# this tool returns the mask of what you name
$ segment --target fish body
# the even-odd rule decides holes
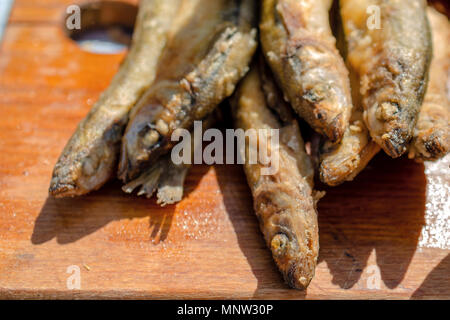
[[[122,137],[128,118],[129,112],[144,92],[152,83],[156,75],[157,65],[167,41],[172,19],[179,5],[180,0],[143,0],[140,4],[130,51],[116,74],[107,90],[103,93],[86,116],[81,122],[73,135],[69,140],[55,166],[49,191],[53,196],[60,197],[82,195],[99,188],[107,181],[116,174],[117,161]]]
[[[363,109],[359,92],[359,79],[356,73],[349,66],[349,74],[352,91],[353,108],[349,126],[346,130],[343,138],[340,143],[334,144],[329,141],[324,141],[319,149],[319,157],[320,165],[319,170],[321,182],[331,186],[336,186],[344,182],[353,180],[367,165],[370,161],[381,149],[377,143],[372,140],[369,130],[364,122]]]
[[[329,12],[332,2],[328,0],[263,0],[260,28],[262,47],[267,61],[271,67],[287,101],[291,104],[295,111],[311,125],[311,127],[334,143],[341,140],[348,125],[352,106],[348,72],[336,46],[329,22]]]
[[[360,79],[360,89],[364,111],[364,118],[373,140],[380,145],[387,154],[395,158],[401,156],[407,149],[412,138],[420,109],[427,87],[429,66],[431,59],[432,48],[430,28],[426,14],[426,0],[340,0],[340,7],[344,30],[348,46],[348,62],[357,73]]]
[[[450,149],[450,66],[450,24],[447,17],[441,14],[431,7],[428,7],[428,15],[432,30],[433,44],[433,56],[430,68],[430,72],[428,88],[419,115],[412,142],[410,148],[409,157],[420,161],[427,160],[436,160],[446,155]]]
[[[253,196],[255,212],[260,222],[260,227],[267,244],[278,267],[287,283],[293,288],[306,289],[314,275],[319,249],[318,227],[316,205],[316,194],[313,189],[313,169],[311,161],[305,150],[304,145],[296,118],[289,119],[274,111],[281,108],[272,108],[268,106],[261,79],[256,67],[243,80],[233,98],[233,111],[236,127],[244,130],[255,129],[273,129],[280,130],[279,146],[274,150],[271,143],[266,143],[267,152],[271,154],[278,152],[279,163],[277,172],[269,175],[263,174],[264,165],[259,162],[255,164],[245,161],[244,170]],[[246,148],[247,155],[249,147]]]
[[[155,84],[148,90],[133,110],[123,138],[118,176],[125,182],[135,179],[158,158],[169,151],[175,145],[170,139],[176,129],[189,129],[195,120],[202,120],[215,109],[220,102],[233,93],[236,84],[246,73],[257,44],[256,37],[256,3],[252,0],[235,1],[221,0],[214,1],[204,0],[185,0],[179,14],[174,23],[180,27],[172,33],[171,39],[162,59]]]

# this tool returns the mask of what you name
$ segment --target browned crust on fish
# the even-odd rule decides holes
[[[273,71],[275,76],[283,91],[286,98],[291,104],[295,111],[303,118],[318,132],[333,142],[337,142],[341,140],[348,125],[352,103],[347,70],[335,44],[335,40],[332,34],[328,19],[328,12],[332,2],[328,0],[264,0],[262,6],[262,18],[260,26],[262,47],[266,58]]]
[[[434,53],[430,68],[430,77],[427,91],[421,108],[412,143],[409,152],[409,157],[420,161],[425,160],[436,160],[442,158],[449,152],[450,146],[450,96],[448,91],[448,87],[450,72],[450,24],[447,17],[441,14],[431,7],[428,7],[428,15],[432,30]]]
[[[115,175],[120,144],[124,129],[127,122],[129,111],[143,93],[151,84],[155,78],[158,60],[166,43],[168,31],[173,16],[177,10],[179,0],[143,0],[140,4],[137,20],[130,51],[108,88],[94,105],[86,117],[81,122],[73,135],[69,140],[55,166],[49,190],[50,194],[56,197],[77,196],[82,195],[99,188],[108,180]]]
[[[336,186],[345,182],[353,180],[367,165],[374,156],[382,149],[371,139],[369,131],[363,120],[363,109],[359,92],[359,79],[357,75],[351,67],[349,67],[349,74],[352,91],[353,108],[349,126],[346,131],[342,140],[339,144],[334,144],[326,140],[319,149],[320,166],[319,169],[321,182],[331,186]]]
[[[401,156],[407,149],[412,138],[420,107],[426,90],[428,79],[428,73],[432,49],[430,30],[426,12],[426,0],[400,0],[392,1],[370,0],[340,0],[343,24],[348,44],[348,61],[360,76],[362,101],[365,111],[365,121],[370,131],[372,137],[384,150],[389,155],[395,158]],[[376,17],[376,11],[368,13],[368,7],[380,11],[380,25],[376,27],[376,20],[369,21],[372,13],[372,18]]]
[[[298,126],[296,121],[281,123],[278,118],[267,106],[257,69],[253,69],[242,82],[233,100],[233,111],[237,128],[248,129],[280,129],[279,161],[278,170],[274,175],[262,175],[263,164],[251,164],[247,161],[244,168],[249,186],[253,195],[255,212],[260,222],[260,227],[266,241],[272,252],[273,257],[286,282],[293,288],[306,289],[314,275],[319,249],[318,227],[315,195],[312,184],[312,164],[304,148]],[[273,151],[269,142],[266,147]]]
[[[167,50],[170,60],[166,59],[162,61],[157,81],[141,100],[133,111],[123,139],[118,175],[125,183],[136,177],[162,155],[169,151],[175,145],[171,140],[172,133],[178,129],[189,129],[195,120],[203,119],[214,110],[221,101],[232,94],[238,81],[247,73],[249,64],[257,46],[255,25],[256,21],[255,4],[254,0],[232,1],[222,0],[218,1],[199,0],[187,3],[195,8],[189,9],[194,13],[182,30],[180,34],[176,35]],[[197,34],[195,38],[185,36],[186,31],[188,35]],[[171,57],[175,54],[179,57],[173,61]]]
[[[346,152],[338,151],[330,154],[326,157],[323,158],[320,167],[320,177],[321,181],[331,186],[336,186],[341,184],[346,181],[352,181],[368,164],[373,157],[380,151],[380,147],[374,141],[369,141],[364,147],[360,148],[359,145],[353,150]],[[345,141],[344,145],[350,146],[349,142]],[[343,140],[346,140],[345,136]]]

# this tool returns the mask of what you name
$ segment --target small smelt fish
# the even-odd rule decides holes
[[[335,143],[341,140],[348,125],[352,106],[348,72],[342,59],[336,47],[335,39],[332,34],[329,21],[330,0],[264,0],[262,6],[262,17],[260,25],[262,47],[266,58],[285,96],[297,113],[309,123],[316,131]]]
[[[370,161],[381,149],[370,137],[367,129],[362,120],[362,112],[356,111],[352,115],[350,128],[346,132],[343,139],[339,145],[333,145],[328,142],[323,145],[320,151],[320,178],[322,182],[332,186],[336,186],[346,181],[352,181],[367,165]]]
[[[450,79],[450,24],[447,17],[441,14],[431,7],[428,7],[428,15],[432,29],[433,45],[433,49],[434,53],[430,68],[430,77],[427,91],[420,112],[415,131],[414,138],[409,151],[409,157],[419,161],[426,160],[436,160],[443,157],[449,152],[450,146],[450,97],[447,85]]]
[[[413,135],[418,115],[427,86],[429,66],[431,58],[432,47],[430,29],[426,13],[426,0],[395,0],[390,1],[372,0],[340,0],[341,14],[348,47],[348,61],[360,77],[362,102],[365,111],[364,116],[366,124],[374,141],[378,143],[389,156],[396,158],[406,152]]]
[[[371,139],[369,131],[363,120],[363,108],[361,104],[361,97],[359,91],[359,79],[355,71],[349,66],[349,76],[352,92],[353,109],[350,121],[350,125],[347,129],[342,140],[339,144],[334,144],[329,141],[324,141],[319,149],[319,157],[320,165],[319,169],[321,182],[331,186],[336,186],[344,182],[353,180],[367,165],[370,161],[381,149],[379,145]],[[338,43],[344,46],[346,45],[341,42],[343,39],[338,39]]]
[[[260,53],[257,67],[258,71],[259,79],[261,83],[261,89],[264,95],[267,107],[273,111],[273,116],[277,117],[282,126],[281,133],[285,142],[289,143],[291,138],[294,143],[289,146],[298,153],[298,160],[301,165],[299,169],[303,178],[313,187],[314,183],[314,166],[309,156],[305,152],[305,145],[301,135],[299,125],[292,108],[283,98],[282,92],[279,88],[274,79],[273,74],[267,64],[262,55]]]
[[[256,4],[254,0],[231,1],[227,0],[185,0],[175,23],[180,27],[174,33],[162,60],[156,82],[134,108],[123,139],[119,169],[119,177],[125,182],[132,180],[138,176],[158,158],[173,147],[170,135],[179,128],[189,129],[195,120],[203,119],[214,110],[221,101],[233,93],[236,83],[247,73],[249,64],[257,46],[256,35]]]
[[[64,149],[54,169],[49,192],[55,197],[75,196],[82,195],[99,188],[108,180],[115,175],[121,139],[128,120],[129,111],[155,79],[158,61],[167,42],[168,32],[175,14],[178,8],[180,0],[142,0],[140,4],[131,49],[107,90],[103,93],[85,118],[81,122]]]
[[[293,288],[306,289],[314,275],[319,249],[318,227],[316,205],[316,194],[313,190],[313,173],[311,161],[305,151],[303,142],[296,119],[288,119],[284,113],[278,113],[282,108],[269,108],[257,68],[255,66],[241,83],[232,101],[233,111],[236,127],[244,130],[253,129],[280,129],[280,142],[278,148],[279,160],[277,172],[270,175],[265,175],[261,172],[266,166],[259,163],[252,164],[248,161],[245,162],[244,168],[249,186],[253,195],[255,212],[260,222],[260,226],[266,241],[272,252],[273,257],[286,282]],[[267,151],[270,155],[277,151],[272,149],[272,143],[266,143]],[[249,151],[248,144],[246,150],[247,156]],[[278,114],[274,113],[276,109]]]

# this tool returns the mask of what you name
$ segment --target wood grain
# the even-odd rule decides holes
[[[432,170],[406,159],[392,160],[383,155],[378,156],[355,181],[333,189],[325,188],[327,195],[319,204],[319,218],[321,253],[316,276],[307,292],[291,290],[283,282],[262,239],[252,208],[250,193],[240,166],[195,166],[187,178],[187,195],[179,205],[159,208],[154,201],[123,194],[117,181],[113,181],[101,190],[81,198],[56,200],[46,196],[53,166],[60,152],[76,126],[108,84],[125,54],[97,55],[82,51],[62,32],[61,19],[67,5],[74,2],[65,0],[28,1],[16,0],[0,51],[0,201],[0,298],[222,298],[303,299],[450,298],[450,248],[448,236],[449,202],[449,159],[443,160]],[[72,265],[81,267],[81,290],[67,290],[67,268]],[[437,241],[427,232],[439,226],[447,232]]]

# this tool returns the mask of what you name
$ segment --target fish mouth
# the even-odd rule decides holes
[[[396,129],[392,133],[385,136],[381,138],[382,140],[382,147],[388,155],[393,158],[397,158],[403,155],[407,150],[407,146],[410,140],[403,136],[407,135],[400,130]]]
[[[314,277],[315,271],[315,266],[316,264],[314,260],[309,257],[299,257],[299,258],[291,262],[287,270],[283,274],[286,282],[292,287],[301,290],[306,290],[310,283]]]
[[[63,183],[55,182],[57,183],[52,183],[49,189],[49,194],[56,198],[73,197],[79,195],[80,195],[80,189],[75,184],[67,183]]]

